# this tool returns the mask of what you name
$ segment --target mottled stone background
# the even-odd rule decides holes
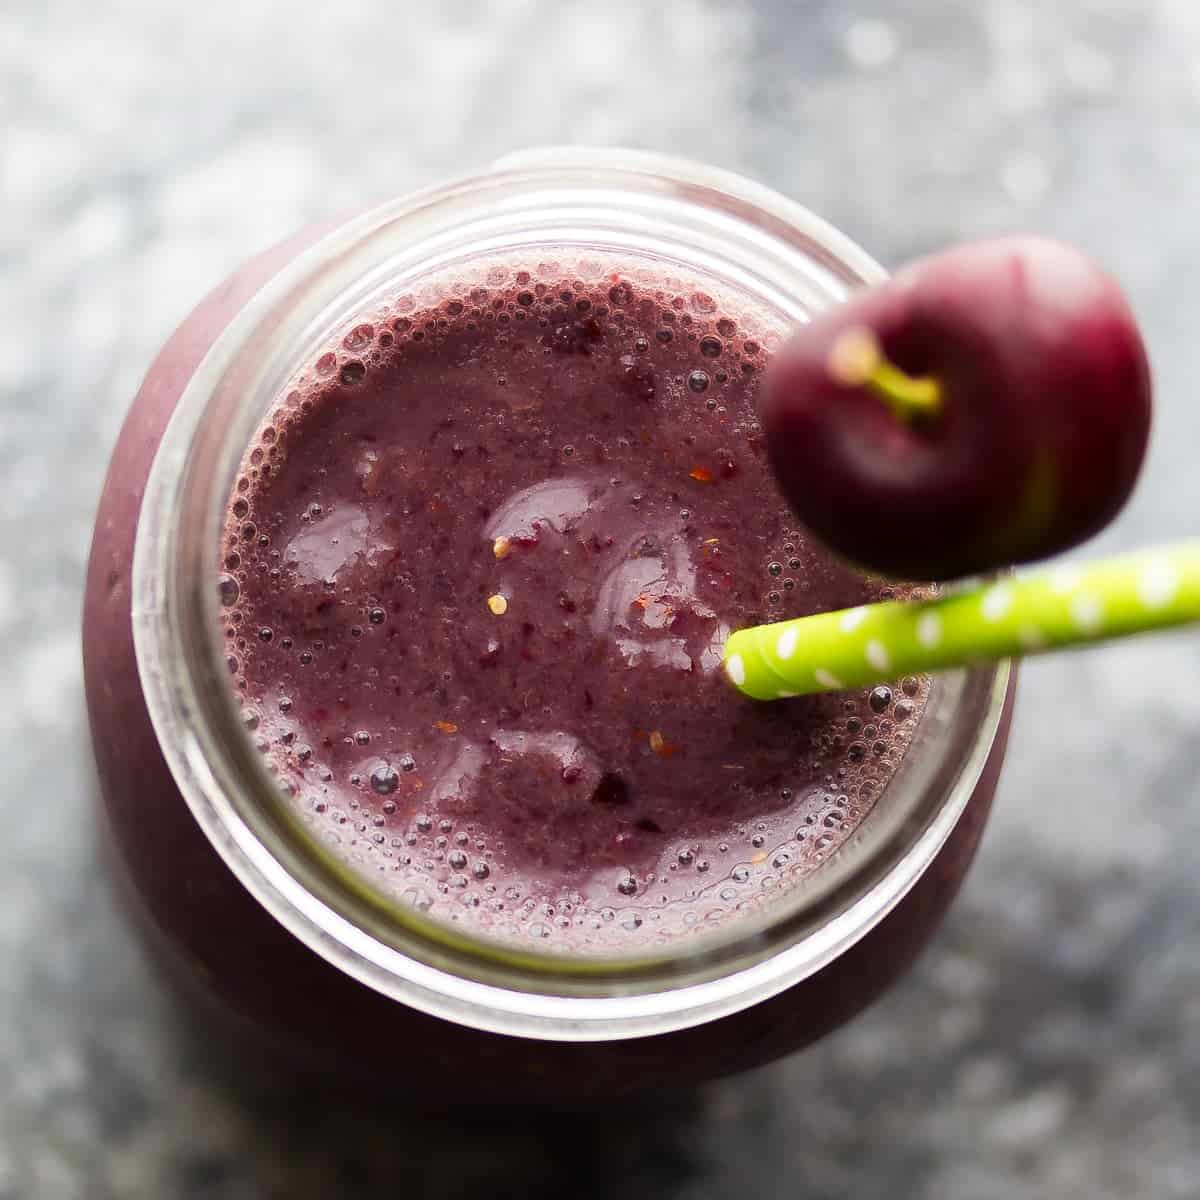
[[[1103,258],[1130,289],[1157,367],[1160,406],[1148,478],[1103,547],[1194,532],[1200,503],[1200,235],[1200,5],[1194,0],[554,0],[304,3],[300,0],[3,0],[0,4],[0,1053],[0,1200],[620,1196],[622,1200],[766,1197],[952,1200],[1184,1198],[1200,1191],[1200,636],[1190,633],[1039,663],[1027,669],[1008,774],[980,861],[946,929],[910,978],[866,1016],[807,1055],[711,1088],[676,1110],[544,1118],[511,1111],[493,1124],[420,1123],[394,1114],[325,1115],[316,1096],[257,1106],[235,1100],[198,1068],[116,915],[94,861],[76,628],[92,510],[122,413],[157,345],[196,299],[245,255],[307,221],[406,190],[528,143],[582,141],[664,148],[748,172],[810,204],[891,263],[956,238],[1022,227],[1073,238]]]

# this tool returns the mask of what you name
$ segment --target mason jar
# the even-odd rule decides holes
[[[396,904],[330,860],[290,814],[238,716],[219,638],[214,576],[227,499],[245,449],[288,380],[336,331],[375,302],[456,265],[499,253],[536,254],[580,246],[673,265],[731,288],[783,322],[799,322],[885,274],[865,252],[802,206],[740,177],[699,165],[631,151],[548,150],[516,155],[472,175],[393,201],[339,225],[305,230],[244,265],[205,299],[165,343],[135,399],[114,452],[97,517],[85,599],[84,648],[88,707],[115,869],[140,930],[184,997],[246,1066],[434,1100],[514,1098],[585,1101],[696,1083],[797,1050],[847,1020],[902,974],[942,920],[976,850],[1003,758],[1014,679],[1007,663],[944,673],[934,678],[911,744],[884,793],[839,851],[772,903],[650,954],[597,958],[503,946]]]

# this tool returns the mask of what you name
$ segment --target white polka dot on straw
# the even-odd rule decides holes
[[[1152,610],[1164,608],[1173,601],[1178,590],[1179,582],[1177,573],[1170,563],[1161,559],[1153,559],[1145,565],[1140,574],[1137,585],[1138,596],[1145,607]]]
[[[1076,625],[1082,632],[1089,633],[1096,632],[1102,625],[1104,616],[1102,602],[1096,597],[1085,593],[1074,598],[1071,603],[1071,615]]]
[[[840,680],[834,675],[826,669],[818,667],[814,671],[814,678],[822,687],[833,690],[840,690],[843,686]]]
[[[798,631],[794,628],[789,628],[781,632],[776,643],[776,650],[778,657],[784,660],[790,659],[795,652],[798,640]]]
[[[879,640],[870,640],[865,647],[865,656],[869,664],[876,670],[885,671],[890,668],[890,657],[886,648]]]
[[[735,685],[740,687],[745,683],[746,675],[744,659],[736,654],[729,657],[725,665],[727,675]]]
[[[984,620],[993,623],[1002,619],[1011,608],[1013,600],[1013,591],[1011,586],[1007,584],[997,584],[987,590],[984,594],[981,605],[981,613]]]
[[[928,649],[934,649],[941,643],[943,631],[941,618],[936,612],[926,612],[919,617],[916,629],[917,638],[921,645]]]
[[[851,632],[859,626],[867,615],[867,609],[863,605],[855,608],[848,610],[842,615],[840,622],[840,627],[843,632]]]

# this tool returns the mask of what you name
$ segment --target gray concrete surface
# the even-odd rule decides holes
[[[155,348],[192,303],[246,254],[306,221],[399,192],[530,142],[587,141],[669,149],[744,171],[801,198],[891,263],[955,238],[1023,227],[1067,237],[1097,253],[1127,285],[1146,330],[1160,389],[1152,462],[1134,503],[1096,549],[1188,534],[1200,507],[1200,233],[1200,6],[1193,0],[754,0],[367,3],[6,0],[0,10],[0,950],[0,1200],[618,1196],[624,1200],[765,1197],[955,1200],[1184,1198],[1200,1193],[1200,637],[1192,632],[1034,664],[1026,672],[1010,765],[982,857],[942,935],[908,980],[863,1018],[810,1053],[705,1091],[677,1109],[541,1118],[509,1112],[501,1123],[417,1122],[391,1113],[323,1115],[318,1096],[250,1104],[211,1079],[183,1040],[116,912],[95,861],[76,631],[92,509],[121,416]]]

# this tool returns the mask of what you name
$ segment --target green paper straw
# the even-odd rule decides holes
[[[765,700],[862,687],[908,675],[1044,652],[1200,620],[1200,540],[1081,565],[1066,564],[1023,577],[1009,577],[926,601],[891,601],[744,629],[732,634],[725,645],[724,669],[729,680],[748,697]]]

